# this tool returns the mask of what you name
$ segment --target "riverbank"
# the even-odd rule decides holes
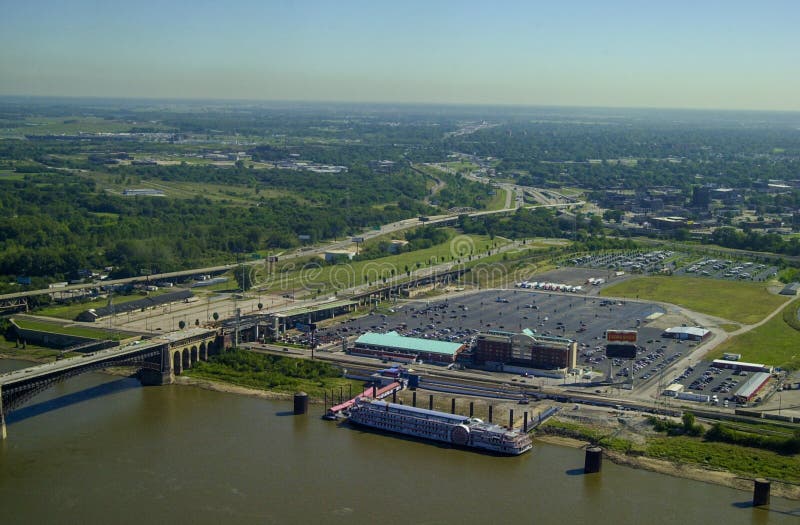
[[[241,386],[233,384],[198,378],[181,375],[175,377],[175,384],[191,386],[213,391],[271,400],[289,400],[293,399],[293,394],[263,390]],[[310,398],[309,403],[315,403],[315,400]]]
[[[630,455],[612,450],[604,449],[604,457],[618,465],[650,471],[675,477],[710,483],[748,492],[753,491],[753,478],[746,478],[727,471],[708,469],[693,465],[662,460],[639,455]],[[544,443],[573,448],[583,449],[592,444],[583,440],[562,436],[537,433],[535,440]],[[774,481],[772,482],[772,495],[794,500],[800,500],[800,486]]]

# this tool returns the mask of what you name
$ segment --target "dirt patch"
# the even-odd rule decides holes
[[[175,379],[175,384],[194,386],[208,390],[249,396],[263,399],[278,400],[288,400],[293,399],[293,395],[285,393],[268,391],[250,388],[226,383],[222,383],[209,380],[196,378],[185,376],[177,376]]]

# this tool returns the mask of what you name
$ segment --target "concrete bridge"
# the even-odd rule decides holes
[[[0,375],[0,439],[6,438],[5,414],[19,407],[39,393],[62,381],[83,373],[118,366],[133,366],[138,369],[140,382],[149,385],[170,384],[179,375],[198,361],[208,359],[209,350],[217,349],[214,345],[217,337],[217,331],[198,328],[168,333],[146,341],[138,341],[125,345],[84,354],[73,358],[58,360]]]

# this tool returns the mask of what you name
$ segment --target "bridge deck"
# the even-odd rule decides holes
[[[66,359],[55,361],[10,372],[0,375],[0,388],[20,382],[63,372],[108,360],[113,360],[128,355],[135,355],[165,345],[173,343],[180,343],[182,340],[207,333],[208,330],[194,328],[183,331],[170,333],[145,341],[138,341],[122,346],[97,351]]]
[[[168,343],[164,340],[151,340],[144,343],[134,344],[97,351],[80,356],[46,363],[0,375],[0,386],[5,386],[20,381],[69,370],[75,368],[131,354],[135,354]]]

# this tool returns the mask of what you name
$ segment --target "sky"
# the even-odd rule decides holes
[[[584,0],[474,1],[424,0],[224,0],[0,0],[0,95],[428,103],[727,109],[800,110],[800,3],[796,0],[678,0],[662,1]]]

